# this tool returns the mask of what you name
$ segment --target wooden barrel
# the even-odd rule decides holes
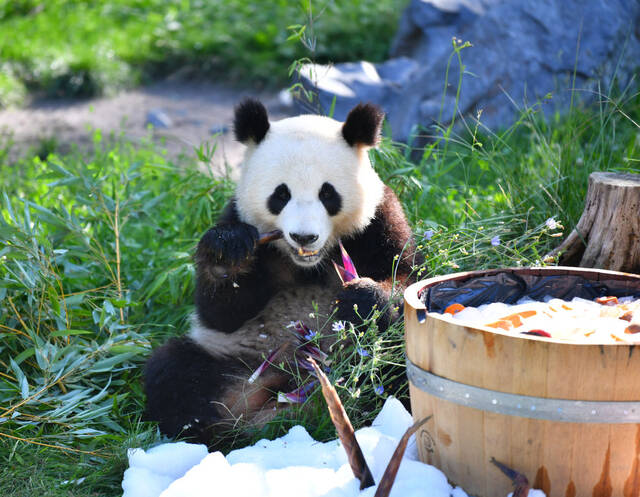
[[[516,336],[482,326],[467,327],[452,317],[428,311],[421,297],[429,289],[443,282],[462,281],[503,272],[526,277],[557,275],[581,276],[592,282],[612,281],[629,288],[629,294],[639,294],[640,275],[563,267],[559,268],[522,268],[469,272],[433,278],[413,284],[405,292],[406,351],[412,411],[415,420],[434,415],[417,435],[420,459],[441,469],[453,483],[478,497],[501,497],[513,490],[510,480],[491,462],[492,458],[524,474],[535,488],[543,490],[548,497],[640,497],[640,347],[622,343],[605,345],[571,343],[525,335]]]

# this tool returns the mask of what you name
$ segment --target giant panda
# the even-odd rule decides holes
[[[378,143],[384,113],[373,104],[359,104],[351,110],[344,123],[322,116],[306,115],[270,122],[265,106],[250,98],[235,107],[234,136],[247,147],[235,193],[215,225],[201,237],[195,252],[196,272],[195,313],[189,334],[172,339],[154,351],[145,367],[146,418],[158,422],[161,432],[171,437],[182,435],[212,446],[219,431],[240,421],[256,424],[266,423],[277,412],[275,393],[292,388],[292,376],[277,368],[270,368],[255,383],[247,380],[269,352],[292,339],[286,325],[299,320],[309,323],[319,314],[358,325],[376,309],[378,329],[383,332],[394,318],[394,307],[389,302],[392,282],[403,286],[415,265],[415,249],[411,231],[396,195],[384,184],[371,165],[367,151]],[[359,277],[343,285],[329,261],[338,259],[340,240],[355,264]],[[259,245],[260,234],[279,229],[282,239]]]

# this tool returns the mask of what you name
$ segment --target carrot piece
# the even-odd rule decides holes
[[[617,297],[613,296],[605,296],[603,297],[599,297],[595,299],[596,302],[603,305],[617,305],[618,301]]]
[[[498,320],[498,321],[491,323],[485,325],[485,326],[495,328],[500,328],[506,331],[508,331],[512,326],[511,322],[510,321],[502,320]]]
[[[534,316],[538,312],[534,310],[530,310],[528,311],[524,311],[506,316],[495,322],[485,325],[489,327],[500,328],[508,330],[512,327],[518,327],[522,325],[522,319]]]
[[[633,317],[633,313],[630,311],[628,311],[618,318],[620,319],[630,322],[632,322],[631,321]]]
[[[454,315],[462,310],[466,307],[459,303],[455,303],[450,305],[445,309],[444,313],[450,313],[448,314]]]

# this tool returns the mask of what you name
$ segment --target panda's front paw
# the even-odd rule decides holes
[[[383,331],[387,329],[391,321],[391,312],[389,308],[389,294],[380,284],[369,278],[359,278],[346,283],[338,295],[335,315],[335,319],[340,320],[348,321],[352,323],[356,326],[360,325],[365,320],[373,316],[375,309],[380,313],[376,321],[379,329]]]
[[[206,263],[227,268],[232,268],[236,266],[242,265],[248,261],[254,253],[258,244],[259,234],[258,230],[254,226],[244,223],[228,224],[218,225],[208,230],[199,242],[196,253],[196,260],[200,263]]]

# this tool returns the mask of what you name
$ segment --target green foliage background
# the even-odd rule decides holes
[[[292,32],[288,27],[308,23],[309,6],[314,13],[312,21],[316,35],[315,56],[319,62],[367,59],[377,62],[384,59],[405,1],[383,0],[317,1],[266,0],[258,2],[239,0],[61,0],[0,0],[0,105],[19,102],[27,89],[55,96],[89,96],[169,75],[179,71],[186,75],[211,78],[248,86],[287,82],[287,66],[295,59],[309,55],[305,47],[288,39]]]

